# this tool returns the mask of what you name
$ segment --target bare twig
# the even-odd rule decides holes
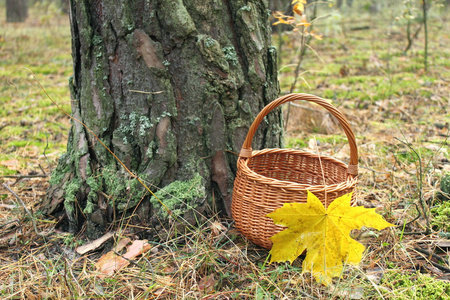
[[[418,252],[422,253],[429,256],[430,257],[432,257],[443,263],[446,263],[446,261],[441,257],[432,252],[430,252],[424,249],[418,247],[414,247],[414,250]]]
[[[68,280],[67,279],[67,261],[64,257],[64,272],[63,277],[67,287],[67,291],[68,290],[71,297],[71,298],[73,297],[73,293],[70,285],[69,284]]]
[[[293,93],[300,73],[300,68],[304,57],[308,48],[312,49],[309,45],[310,42],[313,36],[309,35],[305,38],[304,32],[305,28],[301,25],[301,39],[300,52],[298,56],[298,61],[294,74],[294,80],[291,85],[290,88],[290,93]],[[284,126],[284,130],[288,129],[287,128],[288,123],[290,114],[290,106],[288,106],[287,110],[285,123]],[[315,5],[313,11],[312,19],[311,17],[312,23],[317,17],[317,5]],[[312,32],[313,24],[312,26],[311,24],[310,29]]]
[[[18,224],[18,227],[21,228],[22,228],[22,227],[21,223],[19,219],[15,219],[15,220],[10,221],[3,224],[0,224],[0,229],[5,227],[5,228],[9,225],[14,223]]]
[[[414,247],[414,250],[418,252],[434,258],[441,262],[446,263],[444,259],[433,253],[423,249],[416,247]],[[435,267],[446,273],[450,273],[450,268],[443,266],[428,259],[429,262]]]
[[[415,205],[417,212],[418,212],[418,216],[412,220],[401,226],[405,226],[405,227],[410,224],[417,220],[421,217],[421,212],[417,204],[418,203],[413,203],[411,204]]]
[[[45,178],[49,176],[50,175],[42,174],[38,174],[34,175],[1,175],[0,178],[14,178],[18,179],[33,178]]]
[[[24,209],[29,216],[31,218],[34,230],[37,235],[44,237],[48,235],[49,234],[45,234],[38,231],[33,212],[28,209],[25,204],[19,196],[5,183],[3,183],[3,185],[11,194],[15,196],[15,197],[24,208]]]
[[[41,170],[43,174],[43,175],[47,175],[47,174],[41,165],[40,164],[38,165]]]
[[[418,216],[412,220],[401,226],[405,227],[410,224],[414,222],[419,219],[422,215],[418,205],[416,205],[418,204],[413,202],[412,204],[415,205],[416,209],[418,213]],[[425,235],[427,234],[426,230],[425,232],[403,232],[402,235],[408,235],[425,234]]]
[[[426,234],[429,234],[431,230],[430,229],[430,225],[429,214],[428,216],[429,209],[426,204],[423,198],[423,174],[422,161],[421,157],[412,146],[408,143],[399,139],[397,137],[393,137],[408,147],[416,156],[419,162],[419,175],[417,179],[418,183],[419,201],[422,211],[426,221]]]
[[[159,94],[165,92],[163,91],[154,92],[150,92],[135,90],[129,90],[129,92],[141,93],[142,94]]]
[[[46,151],[48,148],[48,134],[47,132],[45,133],[46,139],[46,145],[43,151],[43,154],[48,163],[49,169],[50,169],[50,173],[52,173],[52,167],[50,162],[47,156],[46,155]],[[41,169],[42,171],[42,168]],[[45,172],[44,173],[45,175]]]
[[[419,33],[422,27],[423,23],[420,23],[419,27],[418,27],[415,32],[411,37],[410,30],[410,22],[408,19],[407,30],[407,37],[408,43],[403,52],[406,54],[411,47],[413,43],[414,40],[417,39]]]
[[[83,296],[87,295],[86,294],[86,293],[79,283],[76,277],[74,276],[73,271],[71,267],[68,268],[68,269],[72,277],[72,279],[76,284],[77,285],[79,290],[82,292]],[[67,258],[64,258],[65,262],[66,265],[67,263]]]

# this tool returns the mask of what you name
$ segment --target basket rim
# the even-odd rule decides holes
[[[239,157],[252,157],[252,140],[259,126],[266,115],[279,106],[292,101],[301,100],[308,101],[319,105],[326,109],[330,113],[338,120],[347,137],[347,142],[350,148],[350,160],[347,169],[348,173],[354,176],[358,176],[358,151],[354,134],[348,122],[343,114],[333,105],[320,97],[313,95],[301,93],[292,93],[278,98],[268,104],[259,112],[248,131],[240,152]]]
[[[257,181],[272,187],[281,188],[291,191],[303,192],[307,190],[311,192],[321,192],[326,190],[328,192],[334,192],[336,191],[354,187],[358,180],[358,176],[348,176],[351,174],[348,174],[346,180],[341,182],[329,185],[321,184],[323,185],[316,185],[296,183],[288,181],[280,180],[264,176],[257,173],[249,168],[248,164],[253,157],[261,156],[266,154],[277,153],[293,153],[299,155],[306,155],[334,163],[342,167],[347,169],[348,165],[341,161],[326,155],[320,155],[311,152],[292,149],[268,148],[269,149],[257,150],[252,150],[252,157],[239,157],[238,162],[238,168],[244,176],[252,180]]]

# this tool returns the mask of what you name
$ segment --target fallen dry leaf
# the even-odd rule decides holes
[[[128,248],[126,253],[122,256],[117,255],[114,251],[111,251],[101,257],[95,266],[98,271],[102,273],[102,276],[110,276],[114,274],[114,273],[130,264],[129,260],[134,260],[138,256],[146,252],[151,249],[151,245],[145,240],[135,240]]]
[[[146,252],[152,248],[150,244],[149,245],[147,240],[135,240],[128,248],[128,250],[124,257],[129,259],[131,260],[142,254]]]
[[[214,274],[210,274],[203,277],[198,284],[198,289],[206,294],[213,292],[216,282],[217,282],[214,276]]]
[[[219,222],[218,221],[214,221],[210,226],[212,235],[215,237],[226,231],[227,228]]]
[[[115,245],[114,250],[115,252],[119,252],[128,245],[131,241],[131,239],[126,237],[119,240],[120,241],[116,244],[118,245]]]
[[[101,237],[87,244],[80,246],[76,248],[76,252],[81,255],[83,255],[86,253],[94,250],[101,246],[102,244],[114,236],[115,232],[108,232]]]
[[[129,264],[129,262],[123,258],[119,256],[112,251],[110,251],[101,257],[97,263],[95,265],[96,269],[101,272],[103,276],[109,276],[113,275],[115,271],[119,270]]]

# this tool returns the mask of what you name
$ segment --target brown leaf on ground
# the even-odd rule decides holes
[[[114,251],[119,252],[131,242],[131,239],[126,237],[124,238],[120,239],[116,246],[113,249]]]
[[[129,260],[134,260],[138,256],[150,250],[151,245],[147,243],[147,240],[136,240],[129,246],[127,252],[122,256],[117,255],[115,251],[111,251],[101,257],[95,265],[96,269],[101,273],[102,273],[101,277],[113,275],[116,272],[130,264]]]
[[[123,258],[119,256],[112,251],[110,251],[101,257],[97,263],[95,265],[96,269],[102,273],[103,277],[105,276],[109,276],[113,275],[115,271],[119,270],[129,264],[129,262]]]
[[[217,221],[213,221],[210,226],[212,235],[215,237],[226,231],[227,228],[219,222]]]
[[[148,244],[147,240],[135,240],[128,248],[128,250],[124,257],[129,259],[132,260],[136,258],[138,256],[146,252],[152,248],[150,244]]]
[[[207,275],[202,278],[201,279],[198,285],[199,290],[205,293],[206,294],[213,292],[214,288],[214,287],[217,282],[214,276],[214,274],[209,274],[211,275]]]

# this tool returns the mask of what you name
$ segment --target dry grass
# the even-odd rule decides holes
[[[2,81],[0,103],[5,107],[0,109],[0,182],[8,184],[34,214],[36,225],[34,229],[30,218],[16,198],[4,188],[0,186],[0,298],[6,299],[324,299],[407,299],[411,288],[393,274],[406,274],[420,288],[419,271],[443,280],[449,280],[449,248],[438,246],[442,240],[436,231],[425,235],[426,224],[422,214],[417,220],[420,194],[429,206],[434,205],[441,174],[449,171],[448,137],[449,123],[449,52],[441,46],[449,43],[448,29],[440,28],[440,16],[431,20],[430,71],[423,74],[420,63],[422,42],[418,40],[408,57],[399,54],[405,42],[402,27],[392,27],[388,36],[386,29],[389,20],[372,24],[369,31],[348,31],[345,35],[335,31],[313,46],[326,64],[319,63],[310,53],[306,60],[303,77],[308,84],[299,84],[295,91],[312,93],[331,99],[348,117],[356,134],[360,152],[361,173],[358,194],[360,204],[377,208],[387,219],[398,224],[398,228],[377,232],[367,229],[354,233],[367,247],[364,260],[358,268],[348,268],[332,287],[325,287],[314,282],[309,274],[301,274],[301,258],[292,264],[267,264],[267,251],[248,243],[233,227],[231,220],[214,216],[196,228],[157,243],[151,241],[153,249],[110,278],[102,278],[93,266],[101,255],[110,250],[119,237],[91,253],[80,255],[75,252],[76,246],[83,242],[83,237],[56,231],[54,221],[45,219],[39,213],[40,201],[48,185],[48,177],[33,177],[28,175],[48,174],[58,154],[63,151],[69,124],[61,112],[54,109],[22,66],[29,67],[54,97],[69,108],[67,78],[71,74],[68,23],[64,16],[58,16],[55,24],[49,22],[43,13],[36,9],[26,24],[13,25],[4,23],[4,11],[0,9],[0,33],[5,39],[0,45],[0,74]],[[307,108],[291,107],[286,143],[289,147],[315,148],[310,140],[317,140],[321,153],[347,161],[348,150],[339,127],[315,106]],[[295,40],[287,33],[281,68],[294,62]],[[282,90],[286,90],[292,79],[292,70],[287,67],[280,72]],[[137,239],[145,228],[121,227],[121,235]],[[421,156],[423,181],[419,186],[419,161],[409,146]],[[434,294],[427,299],[449,299]],[[343,77],[340,71],[344,65],[348,74]],[[45,50],[31,46],[45,44]],[[434,287],[435,279],[426,286]]]

